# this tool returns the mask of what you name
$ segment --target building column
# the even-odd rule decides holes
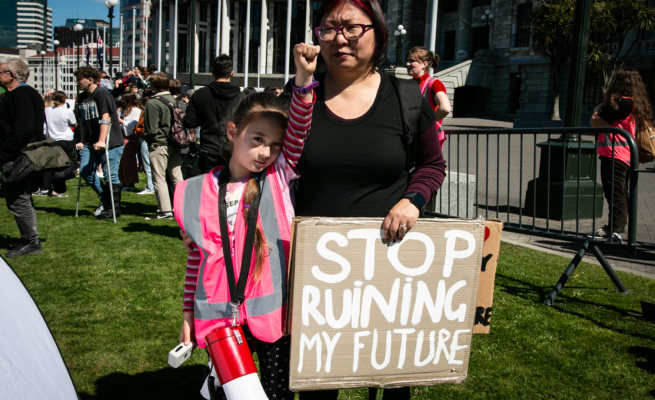
[[[169,24],[171,31],[169,34],[169,68],[168,73],[173,76],[173,79],[176,79],[177,75],[177,56],[178,36],[177,38],[178,31],[177,24],[178,17],[177,10],[178,0],[170,1],[169,8]]]
[[[460,6],[457,37],[456,42],[456,54],[455,59],[461,61],[471,58],[470,51],[471,17],[472,19],[472,0],[460,0]]]
[[[238,64],[238,57],[239,47],[238,43],[239,39],[239,33],[240,23],[239,19],[240,11],[240,3],[235,1],[234,14],[230,16],[233,21],[234,19],[234,30],[235,34],[233,38],[232,48],[233,50],[233,63],[234,73],[238,72],[239,65]]]
[[[198,3],[196,1],[195,6],[189,9],[194,11],[191,16],[193,19],[192,29],[190,29],[190,35],[193,35],[193,57],[191,61],[191,66],[193,69],[194,73],[198,73],[199,55],[200,46],[199,35],[199,14],[200,8]]]
[[[274,47],[273,26],[271,25],[268,30],[266,36],[265,46],[266,50],[266,74],[273,74]],[[274,11],[276,6],[276,2],[272,1],[269,8],[268,6],[268,21],[274,21]]]
[[[304,42],[309,44],[312,40],[312,29],[311,25],[313,11],[312,7],[312,3],[311,0],[306,0],[306,5],[305,28],[305,37]],[[314,44],[318,45],[318,43]]]
[[[153,24],[152,32],[153,34],[152,57],[152,62],[158,67],[157,70],[160,71],[160,64],[157,60],[161,52],[158,41],[159,37],[160,27],[159,25],[161,12],[159,8],[163,1],[164,0],[159,0],[158,4],[155,9],[153,5],[153,11],[151,15],[152,16]],[[146,46],[144,46],[147,50],[147,38],[147,34],[146,33],[145,43],[146,41]],[[146,56],[147,58],[147,51],[145,49]],[[147,28],[147,21],[146,23],[146,30]]]
[[[258,70],[260,74],[266,74],[266,65],[267,57],[266,44],[268,29],[268,13],[267,0],[262,0],[261,13],[260,36],[260,46],[258,58]]]
[[[222,54],[226,54],[229,55],[230,43],[229,45],[230,25],[230,21],[228,15],[228,0],[218,0],[222,1],[222,5],[221,16],[222,20],[221,25],[221,50]]]

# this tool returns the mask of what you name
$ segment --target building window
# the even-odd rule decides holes
[[[473,0],[472,5],[472,7],[487,6],[491,5],[491,0]]]
[[[443,52],[442,54],[443,60],[454,60],[455,56],[456,36],[456,31],[454,30],[444,32],[444,39]]]
[[[482,50],[489,50],[489,25],[482,25],[482,26],[471,28],[471,55],[474,56],[477,51]]]
[[[458,10],[458,1],[444,1],[443,4],[439,4],[440,7],[441,5],[442,13],[448,13],[457,12]]]
[[[206,4],[202,4],[200,8],[200,22],[207,22],[207,8]]]
[[[517,18],[515,42],[515,47],[528,47],[530,44],[530,28],[529,13],[532,7],[532,3],[525,3],[517,6]]]
[[[179,8],[179,13],[178,24],[185,25],[189,24],[188,23],[188,10],[185,8],[181,8],[180,10]]]

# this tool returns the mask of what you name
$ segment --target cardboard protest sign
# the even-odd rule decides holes
[[[302,218],[294,220],[289,276],[289,318],[287,329],[291,334],[290,387],[294,391],[332,388],[418,386],[463,382],[467,375],[485,229],[484,220],[419,220],[402,242],[393,244],[383,242],[380,227],[383,219],[329,218]]]
[[[490,322],[492,310],[495,277],[499,255],[503,222],[499,220],[485,220],[485,233],[479,285],[475,321],[475,325],[473,331],[474,334],[485,334],[490,332]]]

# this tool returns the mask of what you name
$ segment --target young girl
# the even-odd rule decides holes
[[[290,224],[294,214],[290,196],[290,182],[297,177],[292,169],[299,158],[309,128],[314,98],[311,84],[319,47],[300,44],[293,49],[297,73],[294,87],[308,90],[295,90],[290,107],[284,100],[268,93],[241,95],[235,99],[223,121],[228,150],[224,157],[229,160],[227,167],[218,166],[208,173],[182,182],[176,188],[174,199],[174,213],[180,227],[194,243],[188,259],[185,283],[184,320],[179,342],[195,341],[200,348],[206,347],[205,337],[214,330],[232,325],[234,320],[242,325],[250,349],[258,354],[262,386],[270,399],[293,399],[293,394],[288,390],[289,340],[282,335],[286,317],[286,273],[290,236]],[[245,267],[250,269],[243,297],[238,297],[236,285]],[[248,234],[254,234],[254,244],[248,245]],[[202,394],[209,399],[203,387]],[[258,214],[249,215],[256,209]]]
[[[438,69],[440,57],[426,48],[421,46],[414,46],[406,55],[406,65],[409,75],[420,84],[421,92],[428,101],[435,112],[436,122],[439,134],[440,143],[443,147],[443,142],[446,140],[445,135],[441,127],[442,121],[451,111],[451,106],[448,98],[446,94],[446,88],[440,80],[429,75],[429,68]]]
[[[600,175],[604,194],[609,206],[609,212],[608,223],[595,232],[595,236],[605,238],[614,243],[623,244],[622,234],[625,230],[628,218],[628,194],[630,171],[630,151],[625,139],[621,136],[613,134],[601,134],[598,138],[597,152],[600,160]],[[638,71],[633,68],[623,68],[616,72],[604,97],[604,102],[596,106],[590,121],[591,127],[601,127],[608,126],[624,129],[634,137],[637,129],[644,129],[649,126],[655,126],[648,94]]]

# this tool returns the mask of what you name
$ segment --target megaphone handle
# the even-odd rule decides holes
[[[208,378],[208,391],[210,396],[210,400],[218,400],[217,393],[216,395],[215,388],[215,378],[212,376],[210,371],[210,375]]]

